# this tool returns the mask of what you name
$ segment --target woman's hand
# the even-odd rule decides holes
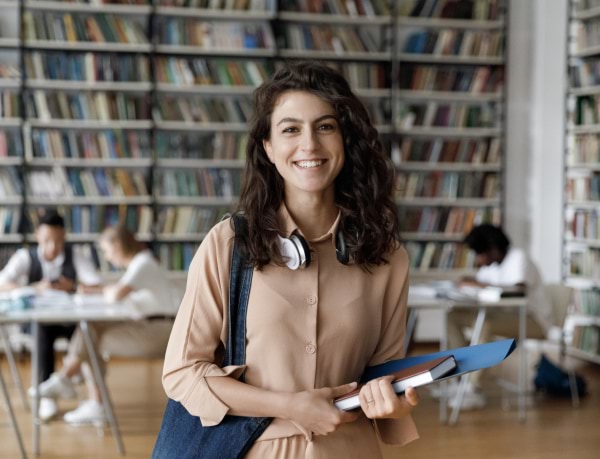
[[[398,396],[394,391],[392,386],[393,376],[387,376],[370,381],[362,388],[359,395],[361,407],[367,418],[374,419],[390,418],[394,419],[401,418],[408,415],[417,404],[418,406],[419,398],[417,391],[413,388],[409,387],[402,396]]]
[[[344,395],[356,389],[357,383],[351,383],[331,388],[323,388],[300,392],[292,394],[289,401],[287,418],[307,430],[317,435],[326,435],[335,431],[343,424],[355,421],[359,414],[355,412],[346,412],[338,409],[332,404],[333,399]]]

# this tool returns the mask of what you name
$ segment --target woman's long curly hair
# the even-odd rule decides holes
[[[286,91],[304,91],[313,94],[332,105],[336,112],[344,144],[345,159],[343,168],[335,180],[335,203],[341,211],[341,218],[338,230],[344,237],[351,262],[368,270],[370,266],[386,263],[384,256],[395,248],[400,239],[398,215],[392,196],[394,181],[394,167],[385,153],[365,107],[352,91],[349,85],[342,75],[326,65],[315,62],[297,62],[277,71],[270,80],[264,83],[254,91],[254,114],[249,134],[245,172],[239,204],[235,213],[243,213],[248,223],[248,231],[240,237],[241,246],[254,266],[260,269],[271,262],[284,266],[277,239],[279,231],[278,212],[284,200],[284,182],[273,163],[269,160],[262,142],[270,138],[271,117],[279,97]]]

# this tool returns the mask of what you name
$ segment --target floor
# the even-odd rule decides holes
[[[461,458],[465,459],[520,458],[534,459],[571,458],[597,458],[600,445],[600,366],[579,364],[577,370],[586,377],[590,392],[578,409],[572,409],[569,400],[532,397],[526,421],[521,424],[517,419],[516,408],[503,409],[500,389],[490,380],[486,386],[490,404],[486,409],[462,413],[456,426],[439,425],[438,417],[438,405],[425,389],[421,389],[421,403],[413,415],[421,435],[419,440],[400,449],[384,447],[384,458]],[[149,458],[159,428],[165,400],[160,384],[161,361],[114,360],[110,362],[108,382],[124,438],[128,459]],[[119,458],[110,429],[100,430],[93,427],[69,427],[58,419],[42,426],[42,458],[86,459],[91,458]],[[0,410],[0,458],[19,458],[18,449],[3,406]],[[23,408],[15,388],[11,386],[12,399],[28,452],[31,453],[31,417]],[[29,363],[25,361],[20,364],[21,375],[26,381],[29,376]],[[6,381],[11,383],[5,359],[0,359],[0,366]],[[76,401],[60,405],[66,410],[75,407]],[[504,375],[510,375],[513,369],[507,364],[502,370]],[[416,353],[428,350],[418,346]]]

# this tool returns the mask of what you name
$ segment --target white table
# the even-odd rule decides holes
[[[104,409],[120,454],[124,456],[125,450],[120,431],[108,390],[101,372],[97,353],[88,326],[89,322],[118,322],[139,320],[143,317],[133,303],[127,301],[114,304],[107,304],[99,295],[75,295],[68,297],[49,297],[38,301],[35,308],[0,314],[0,326],[11,323],[31,323],[33,337],[31,386],[35,388],[39,385],[39,370],[37,362],[37,341],[40,324],[73,323],[78,323],[82,333],[91,363],[93,374],[101,394]],[[37,456],[40,452],[40,421],[38,417],[40,395],[37,390],[32,406],[33,440],[33,453]],[[19,439],[18,429],[13,415],[13,426]],[[20,444],[23,453],[22,444]]]
[[[444,298],[435,298],[415,295],[411,295],[409,290],[408,306],[409,312],[407,323],[407,331],[405,339],[405,347],[410,340],[416,324],[416,316],[419,310],[428,309],[439,309],[443,311],[444,322],[442,329],[442,336],[440,342],[440,350],[446,350],[448,344],[447,323],[448,313],[454,309],[468,309],[477,311],[477,316],[473,328],[470,345],[479,344],[482,328],[489,311],[498,310],[507,310],[517,312],[519,319],[519,329],[518,340],[520,348],[520,362],[518,374],[518,391],[519,395],[518,414],[519,420],[524,421],[526,417],[526,388],[527,358],[524,346],[526,335],[527,311],[528,297],[505,298],[495,301],[483,301],[475,299],[467,300],[460,300]],[[467,374],[461,377],[457,395],[458,401],[450,416],[449,422],[452,426],[457,422],[468,381]],[[446,396],[441,397],[440,410],[440,422],[446,422]],[[442,392],[445,393],[445,384],[443,383]]]

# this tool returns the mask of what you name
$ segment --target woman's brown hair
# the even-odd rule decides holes
[[[243,213],[248,223],[248,232],[240,237],[240,241],[252,263],[259,269],[271,262],[283,265],[278,243],[278,211],[284,200],[284,182],[264,150],[263,141],[270,138],[271,117],[279,97],[286,91],[304,91],[315,95],[331,104],[336,112],[343,136],[345,160],[343,168],[335,181],[335,203],[342,212],[339,229],[345,239],[351,262],[365,267],[386,263],[384,255],[395,248],[400,238],[397,210],[392,198],[394,182],[394,167],[385,153],[365,106],[352,91],[349,85],[342,75],[326,65],[316,62],[299,62],[290,64],[276,72],[269,81],[264,83],[254,91],[254,114],[248,139],[246,166],[240,200],[236,213]]]
[[[134,235],[125,225],[116,225],[104,229],[100,236],[100,240],[104,240],[112,244],[118,244],[124,255],[129,256],[134,255],[141,251],[144,247],[140,242],[136,240]]]

